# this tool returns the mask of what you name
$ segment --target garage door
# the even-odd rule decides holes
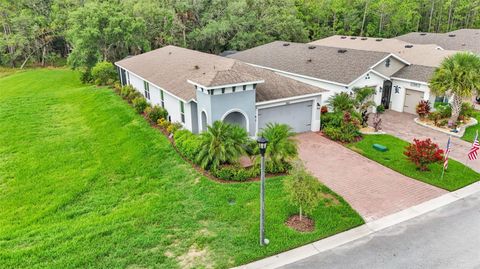
[[[421,100],[423,99],[424,93],[420,91],[418,91],[407,89],[406,92],[404,107],[404,109],[403,111],[407,113],[416,114],[416,107],[420,101]]]
[[[269,108],[259,109],[258,114],[259,119],[258,124],[259,132],[270,122],[274,123],[278,123],[287,124],[293,128],[294,132],[305,132],[311,130],[312,106],[312,101],[307,101],[296,103],[283,105]]]

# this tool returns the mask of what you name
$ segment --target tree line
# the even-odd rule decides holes
[[[101,60],[112,61],[168,45],[175,45],[212,53],[219,53],[226,50],[242,50],[277,40],[304,42],[318,39],[335,34],[368,36],[391,37],[414,31],[431,32],[445,32],[463,28],[480,28],[480,0],[0,0],[0,21],[2,29],[0,36],[0,66],[23,67],[27,65],[47,65],[60,62],[64,59],[74,68],[90,68]]]

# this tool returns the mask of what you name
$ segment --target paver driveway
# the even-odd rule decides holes
[[[382,129],[387,133],[407,141],[410,142],[415,138],[431,138],[433,142],[437,143],[441,148],[445,148],[448,140],[448,134],[437,131],[420,125],[414,122],[415,115],[387,110],[382,116]],[[467,153],[471,147],[471,143],[464,141],[459,138],[452,136],[452,143],[450,157],[465,164],[480,173],[480,160],[471,161],[467,161]]]
[[[349,203],[367,222],[402,210],[439,196],[447,192],[441,189],[407,177],[362,156],[337,143],[330,140],[317,133],[309,132],[297,135],[299,143],[299,155],[308,170],[322,182],[334,191],[344,197]]]

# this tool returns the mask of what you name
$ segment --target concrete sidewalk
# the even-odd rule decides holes
[[[468,186],[453,192],[448,193],[431,200],[396,213],[368,223],[353,229],[301,247],[288,251],[248,264],[238,267],[240,269],[273,268],[281,267],[318,254],[323,252],[356,240],[362,238],[372,235],[384,229],[414,218],[475,194],[480,193],[480,182],[476,182]]]

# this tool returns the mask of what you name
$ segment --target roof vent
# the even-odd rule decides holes
[[[425,33],[420,33],[421,37],[422,36],[428,35]]]
[[[289,46],[291,44],[289,43],[284,43],[283,46]]]
[[[405,48],[412,48],[414,46],[410,44],[409,45],[405,45]]]
[[[362,37],[361,40],[367,40],[369,38],[365,37]]]
[[[308,49],[315,49],[317,47],[315,46],[308,46]]]
[[[199,69],[201,68],[197,65],[195,65],[194,68],[198,70]]]
[[[447,36],[451,37],[455,37],[457,35],[453,34],[450,34]]]
[[[383,40],[384,39],[379,38],[375,40],[379,42]]]
[[[466,44],[464,43],[462,43],[461,46],[466,46]]]
[[[351,37],[349,38],[353,40],[357,39],[358,38],[353,36]]]
[[[308,61],[306,62],[310,62],[308,63],[312,62],[312,59],[311,58],[306,60]]]
[[[345,36],[341,36],[341,39],[346,39],[348,37]]]
[[[336,52],[341,53],[345,53],[348,51],[345,49],[340,49]]]

